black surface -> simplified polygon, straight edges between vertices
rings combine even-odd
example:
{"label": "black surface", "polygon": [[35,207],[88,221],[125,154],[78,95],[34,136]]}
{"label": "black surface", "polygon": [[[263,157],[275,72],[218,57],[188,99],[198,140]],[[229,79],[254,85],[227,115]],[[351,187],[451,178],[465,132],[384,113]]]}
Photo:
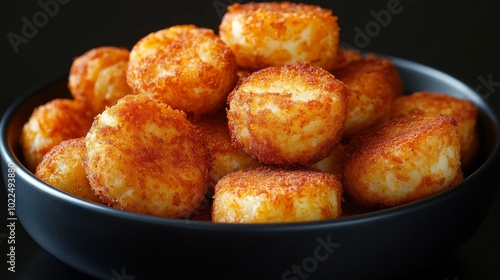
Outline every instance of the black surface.
{"label": "black surface", "polygon": [[[167,26],[183,23],[191,23],[216,29],[220,19],[219,9],[231,1],[129,1],[59,1],[67,4],[58,4],[58,9],[44,18],[41,3],[58,3],[54,1],[10,1],[2,6],[2,33],[3,37],[1,55],[1,113],[16,98],[28,90],[60,74],[68,71],[72,58],[95,46],[106,45],[117,45],[130,47],[140,38],[148,33]],[[399,2],[398,14],[392,14],[386,25],[372,31],[372,35],[360,41],[356,30],[375,25],[375,15],[395,1],[352,1],[346,2],[319,1],[311,2],[327,7],[331,7],[338,16],[342,31],[341,39],[345,46],[351,46],[366,50],[393,55],[422,63],[441,70],[461,80],[476,90],[500,113],[500,99],[499,42],[500,24],[499,5],[492,0],[458,2],[449,0],[439,2],[408,0]],[[423,271],[415,279],[500,279],[500,253],[500,198],[498,193],[495,202],[482,226],[468,242],[449,258],[445,259],[433,269]],[[21,227],[16,227],[16,273],[7,272],[8,265],[4,260],[8,252],[7,242],[8,228],[0,227],[0,279],[60,279],[86,279],[39,248],[25,233]],[[9,40],[15,34],[23,37],[23,27],[27,21],[33,22],[33,15],[38,15],[38,27],[29,34],[25,32],[27,39],[16,48]],[[6,224],[6,196],[2,187],[0,218]]]}

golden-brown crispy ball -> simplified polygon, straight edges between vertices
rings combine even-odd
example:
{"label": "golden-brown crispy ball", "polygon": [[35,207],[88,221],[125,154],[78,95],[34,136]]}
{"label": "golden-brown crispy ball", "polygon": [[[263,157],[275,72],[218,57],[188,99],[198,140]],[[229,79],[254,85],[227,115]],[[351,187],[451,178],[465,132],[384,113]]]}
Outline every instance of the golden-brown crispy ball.
{"label": "golden-brown crispy ball", "polygon": [[220,110],[225,106],[227,95],[234,87],[237,80],[237,65],[234,55],[227,45],[210,29],[198,27],[191,25],[177,25],[151,33],[139,40],[132,48],[127,73],[127,82],[136,93],[149,92],[156,98],[168,104],[173,108],[182,110],[187,113],[196,115],[211,114]]}
{"label": "golden-brown crispy ball", "polygon": [[91,185],[103,202],[118,209],[164,217],[177,218],[188,218],[204,200],[210,161],[207,149],[191,123],[182,111],[173,109],[158,100],[142,94],[124,96],[113,106],[106,109],[97,116],[91,128],[85,137],[86,151],[84,159],[84,166]]}
{"label": "golden-brown crispy ball", "polygon": [[128,62],[121,61],[102,70],[101,71],[95,82],[94,93],[94,97],[90,102],[94,112],[98,113],[102,112],[105,108],[113,105],[122,97],[129,94],[133,94],[132,89],[128,85],[126,79],[126,73]]}
{"label": "golden-brown crispy ball", "polygon": [[345,83],[349,89],[349,94],[348,115],[345,126],[344,139],[348,139],[354,135],[389,118],[389,114],[395,98],[402,94],[402,88],[399,84],[399,76],[391,62],[386,59],[372,55],[368,55],[359,59],[353,60],[346,66],[332,71],[335,77]]}
{"label": "golden-brown crispy ball", "polygon": [[40,162],[46,153],[62,141],[83,136],[86,134],[92,123],[93,119],[93,115],[89,109],[81,102],[71,99],[54,99],[35,108],[27,122],[23,126],[20,138],[20,142],[25,162],[29,170],[35,172],[36,167]]}
{"label": "golden-brown crispy ball", "polygon": [[381,67],[385,69],[385,76],[386,78],[389,82],[396,97],[398,97],[404,94],[404,89],[403,82],[399,73],[399,71],[395,65],[388,59],[382,59],[381,62],[376,55],[367,55],[366,57],[373,60],[380,61]]}
{"label": "golden-brown crispy ball", "polygon": [[94,114],[100,113],[105,107],[115,104],[118,99],[133,92],[126,82],[126,71],[129,58],[129,50],[125,48],[112,46],[104,46],[94,48],[75,58],[71,66],[68,81],[68,87],[72,95],[76,100],[80,100],[88,104]]}
{"label": "golden-brown crispy ball", "polygon": [[228,98],[229,109],[227,110],[228,122],[233,144],[240,147],[263,163],[284,166],[308,166],[328,156],[341,140],[347,113],[347,98],[348,90],[344,83],[338,80],[330,73],[322,68],[301,62],[295,62],[284,65],[270,67],[256,71],[242,81],[230,94]]}
{"label": "golden-brown crispy ball", "polygon": [[457,122],[459,134],[461,138],[462,149],[461,150],[462,168],[465,170],[473,164],[478,150],[478,135],[476,129],[476,125],[477,109],[473,102],[443,93],[437,92],[422,91],[420,92],[415,92],[410,95],[398,97],[395,102],[391,112],[391,117],[401,117],[413,115],[424,115],[443,114],[453,116]]}
{"label": "golden-brown crispy ball", "polygon": [[215,194],[213,198],[212,213],[212,221],[222,223],[272,223],[309,221],[331,219],[341,216],[342,188],[340,176],[325,172],[306,170],[289,170],[266,167],[258,167],[237,171],[229,174],[220,179],[215,187]]}
{"label": "golden-brown crispy ball", "polygon": [[39,165],[37,166],[35,176],[50,185],[56,188],[83,199],[99,203],[101,203],[99,198],[92,189],[86,176],[85,170],[83,166],[82,159],[85,153],[85,145],[83,136],[63,141],[51,149],[43,158]]}
{"label": "golden-brown crispy ball", "polygon": [[[371,65],[372,69],[376,70],[381,69],[384,77],[389,83],[393,91],[396,96],[401,96],[404,92],[403,83],[399,74],[398,70],[391,60],[380,56],[375,54],[365,54],[362,58],[367,61]],[[365,68],[367,70],[371,68]]]}
{"label": "golden-brown crispy ball", "polygon": [[322,8],[318,6],[299,3],[283,2],[253,3],[235,4],[229,6],[222,19],[219,29],[220,38],[234,51],[239,66],[251,70],[258,70],[266,67],[280,65],[297,61],[307,62],[322,67],[327,70],[333,69],[337,59],[339,44],[339,27],[337,21],[337,17],[333,15],[331,10]]}
{"label": "golden-brown crispy ball", "polygon": [[203,116],[192,121],[199,132],[201,137],[206,143],[206,145],[211,155],[212,161],[211,169],[209,175],[209,192],[213,193],[213,187],[219,179],[231,172],[251,167],[261,166],[261,163],[245,152],[243,149],[235,147],[231,144],[231,139],[228,127],[228,122],[225,111],[223,111],[213,116]]}
{"label": "golden-brown crispy ball", "polygon": [[345,145],[341,143],[325,158],[311,165],[313,167],[325,172],[333,173],[334,174],[342,174],[342,156],[344,151]]}
{"label": "golden-brown crispy ball", "polygon": [[445,115],[434,115],[432,116],[415,116],[392,119],[353,137],[350,142],[346,145],[343,158],[343,167],[344,189],[349,198],[358,206],[369,208],[374,207],[397,206],[430,196],[457,184],[457,177],[461,177],[460,150],[460,144],[456,122],[452,117]]}

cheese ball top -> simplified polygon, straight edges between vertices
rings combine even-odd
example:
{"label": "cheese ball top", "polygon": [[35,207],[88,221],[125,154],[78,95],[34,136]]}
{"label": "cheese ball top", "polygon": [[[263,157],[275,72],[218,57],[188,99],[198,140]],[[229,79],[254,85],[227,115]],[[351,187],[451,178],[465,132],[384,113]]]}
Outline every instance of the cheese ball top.
{"label": "cheese ball top", "polygon": [[192,124],[187,120],[184,112],[175,110],[163,103],[144,94],[125,96],[113,106],[106,109],[97,116],[91,128],[85,137],[86,152],[83,163],[91,186],[104,203],[119,209],[157,216],[173,218],[185,218],[194,213],[204,200],[210,163],[208,152]]}
{"label": "cheese ball top", "polygon": [[231,93],[228,98],[229,107],[227,111],[228,123],[233,144],[240,147],[263,163],[282,166],[307,166],[328,156],[341,140],[347,114],[348,90],[344,83],[338,80],[330,73],[320,67],[301,62],[295,62],[286,65],[270,67],[254,72],[243,80]]}
{"label": "cheese ball top", "polygon": [[212,114],[220,110],[225,106],[227,95],[234,87],[237,80],[237,66],[235,56],[229,48],[211,29],[198,27],[191,25],[177,25],[151,33],[139,40],[132,48],[126,76],[128,83],[135,93],[149,93],[156,98],[166,103],[173,108],[185,111],[186,113],[195,115]]}
{"label": "cheese ball top", "polygon": [[255,3],[255,2],[243,4],[234,4],[228,7],[219,26],[219,32],[221,39],[234,51],[239,66],[251,70],[256,70],[271,66],[275,66],[297,61],[307,62],[330,71],[336,65],[339,45],[339,27],[337,23],[337,17],[333,15],[331,10],[312,5],[284,2]]}

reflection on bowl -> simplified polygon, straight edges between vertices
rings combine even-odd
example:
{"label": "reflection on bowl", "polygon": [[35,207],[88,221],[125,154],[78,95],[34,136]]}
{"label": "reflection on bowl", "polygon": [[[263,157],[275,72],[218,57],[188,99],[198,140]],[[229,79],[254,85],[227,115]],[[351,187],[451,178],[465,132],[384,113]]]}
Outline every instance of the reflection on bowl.
{"label": "reflection on bowl", "polygon": [[499,148],[500,130],[497,118],[484,100],[466,85],[444,73],[420,64],[402,59],[389,57],[399,69],[407,93],[424,90],[447,93],[473,101],[478,106],[478,128],[480,135],[480,152],[475,166],[460,185],[428,198],[401,206],[327,221],[277,224],[216,224],[212,222],[161,218],[123,211],[86,201],[62,192],[42,182],[23,166],[18,142],[21,128],[35,107],[57,97],[69,96],[66,86],[65,75],[31,92],[11,105],[1,121],[1,138],[2,170],[6,179],[9,167],[15,168],[15,185],[16,213],[20,223],[39,245],[57,258],[74,268],[93,277],[108,279],[118,276],[140,279],[168,278],[173,275],[183,275],[187,278],[214,276],[219,278],[254,279],[347,279],[392,277],[423,268],[445,258],[470,238],[480,225],[491,204],[499,182],[492,174],[497,171],[500,164]]}

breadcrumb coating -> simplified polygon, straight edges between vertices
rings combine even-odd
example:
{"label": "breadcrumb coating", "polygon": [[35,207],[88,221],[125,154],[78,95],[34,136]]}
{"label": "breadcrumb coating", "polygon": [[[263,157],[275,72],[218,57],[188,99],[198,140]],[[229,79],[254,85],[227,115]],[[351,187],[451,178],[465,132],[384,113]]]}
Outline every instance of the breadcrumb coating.
{"label": "breadcrumb coating", "polygon": [[254,71],[268,67],[299,61],[309,63],[331,71],[336,64],[339,45],[339,28],[336,17],[331,10],[314,5],[286,2],[264,2],[260,3],[254,2],[242,4],[237,3],[229,6],[219,26],[219,33],[222,40],[229,46],[236,56],[237,63],[240,67]]}
{"label": "breadcrumb coating", "polygon": [[388,57],[340,47],[338,18],[331,9],[309,4],[279,1],[269,2],[230,3],[216,30],[188,24],[173,25],[150,33],[138,40],[131,49],[114,46],[95,47],[74,58],[69,73],[67,85],[73,99],[55,99],[34,109],[21,131],[20,146],[26,167],[39,179],[54,187],[77,197],[121,210],[160,217],[229,223],[281,223],[316,221],[348,216],[413,202],[436,194],[461,183],[472,170],[479,148],[479,135],[476,130],[477,109],[473,102],[440,92],[423,91],[406,94],[397,68]]}
{"label": "breadcrumb coating", "polygon": [[209,192],[213,193],[213,188],[219,179],[232,172],[252,167],[262,166],[262,164],[244,151],[242,148],[238,148],[232,145],[231,140],[226,113],[223,111],[213,116],[205,116],[191,120],[198,131],[201,137],[205,142],[211,156],[211,167],[209,175]]}
{"label": "breadcrumb coating", "polygon": [[344,139],[347,139],[360,132],[368,128],[387,120],[396,97],[402,95],[402,83],[398,74],[393,64],[387,59],[373,55],[365,55],[365,56],[351,60],[347,65],[332,72],[336,78],[344,82],[349,89],[349,94],[348,115],[345,126]]}
{"label": "breadcrumb coating", "polygon": [[232,143],[238,147],[242,147],[245,151],[263,163],[286,167],[293,166],[308,166],[328,156],[341,140],[347,113],[347,98],[348,90],[344,83],[338,80],[330,73],[320,67],[301,62],[295,62],[284,65],[270,67],[254,72],[242,81],[229,95],[227,112],[229,129],[231,134]]}
{"label": "breadcrumb coating", "polygon": [[173,109],[164,103],[143,94],[125,96],[113,106],[106,109],[97,116],[91,128],[85,137],[86,151],[84,159],[84,166],[91,185],[103,202],[118,209],[164,217],[177,218],[187,218],[200,206],[204,199],[207,188],[207,179],[210,165],[208,151],[191,122],[187,120],[184,112]]}
{"label": "breadcrumb coating", "polygon": [[299,170],[290,170],[265,167],[258,167],[238,171],[229,174],[220,179],[215,187],[215,194],[213,198],[212,213],[212,221],[220,223],[275,223],[312,221],[338,218],[341,214],[342,193],[343,191],[340,176],[324,172],[303,169]]}
{"label": "breadcrumb coating", "polygon": [[126,76],[128,85],[137,93],[148,93],[175,109],[182,110],[189,114],[199,115],[212,114],[220,110],[225,106],[228,93],[233,89],[237,80],[237,66],[235,56],[226,44],[211,29],[199,27],[192,25],[176,25],[149,34],[139,40],[132,49]]}
{"label": "breadcrumb coating", "polygon": [[353,137],[346,146],[342,161],[345,193],[355,204],[366,208],[395,206],[407,203],[433,195],[457,184],[462,175],[460,159],[460,144],[456,122],[452,117],[445,115],[435,115],[431,116],[415,116],[392,119]]}
{"label": "breadcrumb coating", "polygon": [[89,50],[74,59],[71,66],[68,81],[68,87],[73,97],[87,104],[94,114],[100,113],[105,107],[115,104],[118,99],[124,96],[132,93],[132,90],[128,85],[126,81],[126,71],[130,53],[128,49],[122,47],[108,46],[101,46]]}
{"label": "breadcrumb coating", "polygon": [[39,165],[37,166],[35,176],[50,185],[56,188],[85,200],[101,203],[99,198],[92,189],[86,175],[82,160],[85,153],[85,144],[83,136],[63,141],[51,149],[43,158]]}
{"label": "breadcrumb coating", "polygon": [[85,135],[91,126],[93,119],[93,114],[84,103],[71,99],[54,99],[35,108],[27,121],[23,126],[20,137],[20,142],[25,163],[30,171],[35,172],[37,166],[41,161],[43,156],[62,141],[80,137]]}
{"label": "breadcrumb coating", "polygon": [[443,114],[452,116],[457,122],[459,135],[461,142],[461,155],[462,167],[465,171],[473,164],[478,152],[479,140],[479,136],[476,130],[477,108],[473,102],[465,99],[455,97],[446,93],[438,92],[421,91],[415,92],[410,95],[402,96],[397,98],[391,112],[391,117],[401,117],[415,115],[426,115]]}

